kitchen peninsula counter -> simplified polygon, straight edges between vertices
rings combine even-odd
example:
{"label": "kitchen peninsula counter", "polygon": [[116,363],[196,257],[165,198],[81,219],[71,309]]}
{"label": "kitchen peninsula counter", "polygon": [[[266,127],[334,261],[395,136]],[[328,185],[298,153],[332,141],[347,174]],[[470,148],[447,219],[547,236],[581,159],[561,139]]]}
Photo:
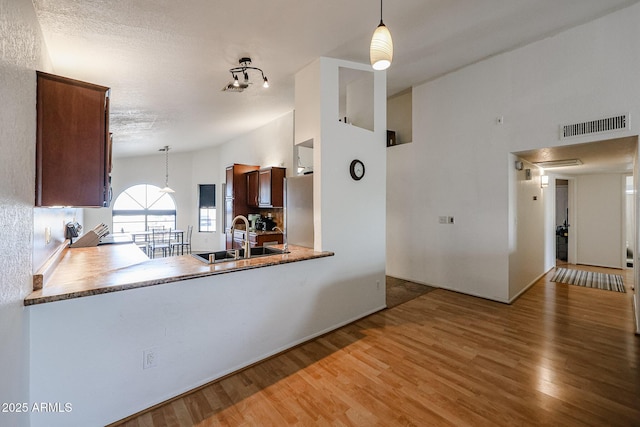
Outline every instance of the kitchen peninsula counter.
{"label": "kitchen peninsula counter", "polygon": [[[60,260],[46,284],[42,288],[31,293],[24,301],[25,306],[52,302],[169,283],[185,280],[277,265],[331,256],[333,252],[317,252],[311,249],[289,244],[289,253],[244,259],[213,264],[206,264],[190,255],[174,256],[162,258],[150,259],[134,244],[120,244],[83,248],[65,248]],[[276,245],[277,249],[283,245]]]}

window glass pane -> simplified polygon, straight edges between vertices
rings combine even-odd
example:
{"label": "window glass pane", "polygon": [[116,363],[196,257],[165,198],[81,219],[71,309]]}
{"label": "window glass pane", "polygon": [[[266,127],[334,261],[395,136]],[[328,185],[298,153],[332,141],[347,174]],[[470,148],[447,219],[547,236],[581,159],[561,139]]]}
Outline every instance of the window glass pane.
{"label": "window glass pane", "polygon": [[169,194],[165,193],[158,193],[156,194],[149,194],[151,203],[149,204],[148,208],[156,210],[175,210],[175,204],[172,198]]}
{"label": "window glass pane", "polygon": [[168,229],[176,229],[176,214],[175,203],[172,197],[168,194],[160,192],[160,188],[152,185],[140,184],[131,187],[122,192],[116,199],[113,204],[113,232],[132,232],[148,230],[149,226],[162,226]]}
{"label": "window glass pane", "polygon": [[131,216],[133,215],[113,215],[113,232],[125,232],[145,231],[146,228],[145,223],[145,216],[143,215]]}
{"label": "window glass pane", "polygon": [[216,232],[216,208],[203,208],[198,211],[200,212],[199,229],[200,232]]}
{"label": "window glass pane", "polygon": [[118,197],[116,199],[113,205],[113,210],[126,210],[141,209],[142,207],[139,202],[132,198],[130,194],[125,191]]}
{"label": "window glass pane", "polygon": [[[130,187],[125,191],[132,199],[136,200],[141,208],[146,208],[147,204],[146,199],[147,187],[153,187],[155,186],[150,186],[143,184],[137,185]],[[154,187],[157,188],[159,187]]]}

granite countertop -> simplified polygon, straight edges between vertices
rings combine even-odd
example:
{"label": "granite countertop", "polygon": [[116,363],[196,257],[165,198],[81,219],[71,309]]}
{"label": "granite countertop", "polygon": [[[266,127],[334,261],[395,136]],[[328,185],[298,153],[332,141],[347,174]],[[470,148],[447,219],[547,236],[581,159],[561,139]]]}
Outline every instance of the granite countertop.
{"label": "granite countertop", "polygon": [[174,256],[154,259],[150,259],[133,243],[82,248],[65,248],[58,264],[42,289],[34,290],[23,302],[27,306],[150,286],[238,271],[332,256],[333,252],[316,252],[312,249],[289,245],[289,253],[211,264],[206,264],[190,255]]}
{"label": "granite countertop", "polygon": [[[249,234],[260,235],[269,235],[284,234],[280,231],[274,230],[255,230],[250,228],[249,230]],[[246,228],[235,228],[234,231],[239,231],[246,232]]]}
{"label": "granite countertop", "polygon": [[270,230],[252,230],[250,229],[249,233],[252,234],[261,235],[265,235],[284,234],[280,231]]}

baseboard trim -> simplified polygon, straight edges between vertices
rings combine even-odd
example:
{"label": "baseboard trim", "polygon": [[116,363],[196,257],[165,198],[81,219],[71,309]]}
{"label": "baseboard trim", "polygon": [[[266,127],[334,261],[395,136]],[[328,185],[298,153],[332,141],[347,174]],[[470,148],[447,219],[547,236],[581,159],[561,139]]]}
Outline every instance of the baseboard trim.
{"label": "baseboard trim", "polygon": [[528,284],[519,292],[513,297],[509,299],[508,304],[511,304],[516,300],[522,295],[531,287],[543,277],[547,274],[553,269],[556,267],[554,265],[547,270],[542,273],[532,281]]}
{"label": "baseboard trim", "polygon": [[343,327],[386,309],[386,305],[384,305],[366,312],[351,319],[329,327],[319,332],[293,342],[280,348],[269,354],[257,358],[253,361],[241,366],[230,369],[228,372],[214,378],[209,378],[173,396],[163,400],[149,407],[107,425],[106,427],[116,427],[153,410],[191,394],[236,374],[282,354],[295,348],[302,346],[308,342],[321,337]]}
{"label": "baseboard trim", "polygon": [[636,323],[636,329],[635,333],[636,335],[640,335],[640,310],[639,312],[640,306],[640,296],[636,293],[635,293],[633,298],[634,304],[634,311]]}

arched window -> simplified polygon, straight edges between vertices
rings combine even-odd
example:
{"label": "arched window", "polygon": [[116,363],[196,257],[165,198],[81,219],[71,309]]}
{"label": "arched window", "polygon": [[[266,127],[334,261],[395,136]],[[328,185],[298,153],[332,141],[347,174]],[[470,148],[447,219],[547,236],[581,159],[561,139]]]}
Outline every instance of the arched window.
{"label": "arched window", "polygon": [[163,226],[166,228],[176,229],[176,210],[175,203],[172,197],[167,193],[160,192],[160,188],[152,185],[142,184],[130,187],[123,191],[114,201],[112,214],[113,226],[112,230],[115,232],[124,232],[143,231],[148,230],[149,226]]}

